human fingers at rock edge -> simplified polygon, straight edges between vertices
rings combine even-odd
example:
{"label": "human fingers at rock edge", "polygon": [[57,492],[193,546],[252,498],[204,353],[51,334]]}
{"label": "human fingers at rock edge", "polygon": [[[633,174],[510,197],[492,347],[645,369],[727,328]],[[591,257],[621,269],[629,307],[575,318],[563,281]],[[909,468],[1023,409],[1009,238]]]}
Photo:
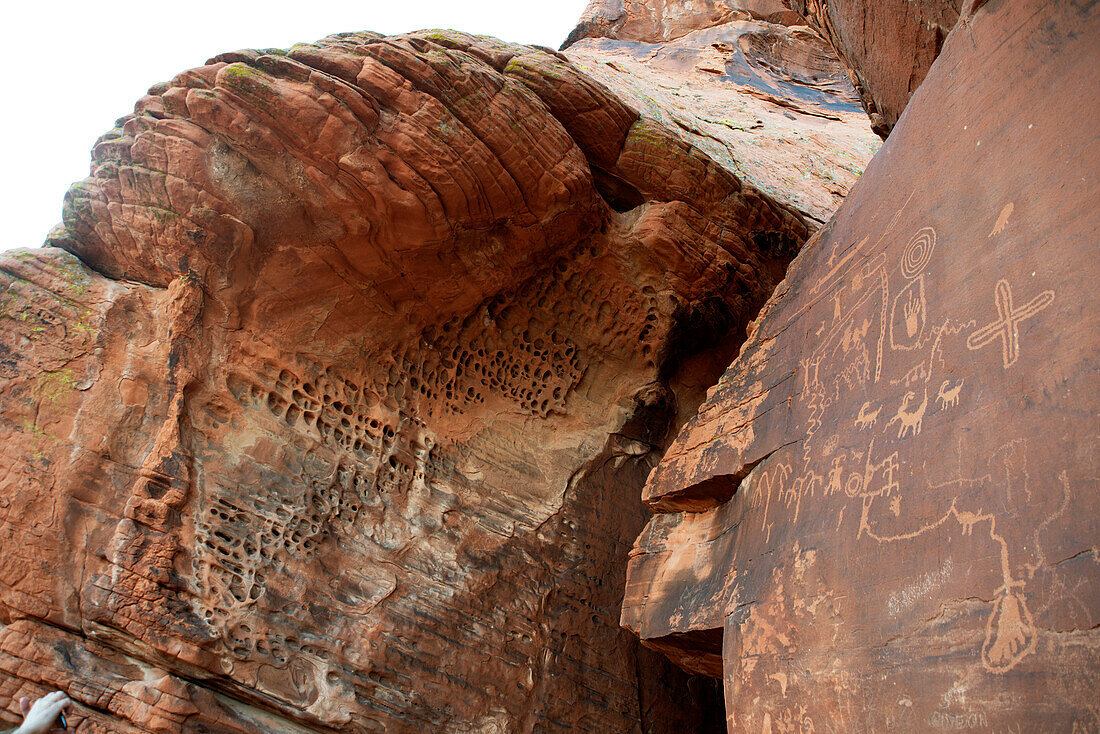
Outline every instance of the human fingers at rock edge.
{"label": "human fingers at rock edge", "polygon": [[64,711],[71,708],[72,702],[63,691],[56,691],[37,700],[33,704],[29,704],[26,698],[20,698],[20,707],[24,716],[24,722],[11,734],[49,734],[66,730],[57,726],[59,715]]}

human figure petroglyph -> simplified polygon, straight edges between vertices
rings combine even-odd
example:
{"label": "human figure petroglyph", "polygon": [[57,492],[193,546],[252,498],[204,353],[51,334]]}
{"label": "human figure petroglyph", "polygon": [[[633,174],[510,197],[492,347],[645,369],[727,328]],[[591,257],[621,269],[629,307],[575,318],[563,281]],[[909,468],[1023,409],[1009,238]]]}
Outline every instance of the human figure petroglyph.
{"label": "human figure petroglyph", "polygon": [[[842,490],[846,496],[860,499],[859,537],[881,544],[897,544],[931,532],[953,532],[993,546],[995,580],[986,581],[990,590],[975,594],[991,600],[979,657],[985,670],[998,674],[1012,669],[1036,647],[1036,633],[1026,594],[1028,559],[1035,551],[1023,531],[999,515],[997,508],[1014,506],[1013,494],[1027,485],[1022,442],[1012,442],[999,451],[1005,472],[972,468],[957,479],[927,481],[919,490],[903,468],[903,458],[889,442],[921,436],[931,398],[941,411],[958,407],[969,376],[950,373],[943,350],[965,344],[973,351],[1001,338],[1006,368],[1015,362],[1019,349],[1018,324],[1050,305],[1055,293],[1046,290],[1022,306],[1013,305],[1012,290],[1004,279],[996,285],[994,299],[999,319],[978,330],[979,321],[943,317],[933,326],[923,291],[935,241],[935,231],[924,227],[910,241],[900,263],[901,289],[892,293],[884,279],[881,304],[870,292],[844,294],[856,300],[836,319],[840,300],[825,301],[824,307],[834,318],[818,349],[809,357],[804,396],[810,412],[809,445],[819,428],[830,425],[837,405],[852,404],[852,389],[859,387],[860,408],[852,424],[860,432],[876,429],[865,451],[840,444],[826,459],[830,468],[825,477],[818,477],[809,465],[802,471],[788,467],[761,478],[761,487],[769,491],[763,503],[785,503],[796,511],[801,500],[821,488],[823,496]],[[918,363],[891,370],[896,377],[883,384],[869,378],[879,370],[862,373],[863,380],[852,380],[848,372],[858,351],[873,352],[876,345],[856,339],[857,327],[879,311],[886,317],[889,306],[890,319],[881,318],[887,341],[895,358],[919,349]],[[885,399],[895,401],[896,412],[886,425],[879,422]],[[844,369],[827,372],[824,368],[830,357],[842,357]],[[893,397],[875,391],[874,384],[898,386]]]}
{"label": "human figure petroglyph", "polygon": [[967,340],[967,347],[972,351],[977,351],[999,338],[1002,344],[1002,356],[1005,370],[1015,364],[1019,355],[1019,323],[1034,316],[1052,303],[1055,297],[1055,292],[1050,290],[1044,291],[1019,308],[1014,308],[1012,288],[1006,279],[999,279],[994,288],[994,300],[999,319],[971,333]]}
{"label": "human figure petroglyph", "polygon": [[[815,435],[822,416],[836,403],[839,396],[854,388],[879,381],[881,374],[888,313],[889,282],[885,254],[878,254],[852,270],[860,272],[861,291],[849,291],[849,302],[839,319],[827,318],[822,326],[821,346],[808,358],[803,360],[801,373],[804,383],[804,402],[809,411],[807,437],[804,447],[808,454],[816,440]],[[843,361],[843,369],[823,375],[819,366],[830,356]],[[881,407],[872,414],[869,405],[861,414],[862,423],[856,423],[865,429],[876,423]],[[835,315],[836,302],[830,300],[830,311]]]}
{"label": "human figure petroglyph", "polygon": [[[861,501],[858,536],[882,545],[902,543],[930,532],[957,529],[962,536],[984,537],[994,545],[999,562],[997,586],[991,590],[992,607],[987,617],[981,651],[982,666],[992,674],[1010,670],[1035,649],[1036,632],[1025,594],[1028,560],[1038,550],[1029,546],[1026,531],[1002,522],[991,508],[1004,505],[1014,492],[1028,491],[1024,441],[1011,442],[995,453],[1003,465],[1003,481],[994,470],[973,478],[962,478],[916,488],[904,472],[898,450],[876,449],[877,438],[871,438],[865,451],[840,450],[832,457],[832,467],[825,478],[808,468],[799,472],[783,461],[751,477],[753,501],[761,508],[762,528],[770,533],[774,506],[786,506],[797,517],[802,500],[818,495],[825,497],[842,490],[846,496]],[[1064,471],[1058,478],[1066,483]],[[996,497],[1002,491],[1006,498]]]}
{"label": "human figure petroglyph", "polygon": [[915,400],[916,394],[912,391],[907,391],[903,397],[903,401],[894,417],[885,425],[886,429],[896,422],[901,422],[898,436],[899,440],[909,435],[917,436],[921,431],[923,419],[927,408],[928,400],[927,387],[923,391],[923,397],[921,403],[914,409],[910,409],[911,401]]}
{"label": "human figure petroglyph", "polygon": [[870,319],[864,319],[861,325],[857,327],[853,321],[845,330],[841,342],[841,348],[845,353],[865,349],[865,342],[867,333],[871,325]]}
{"label": "human figure petroglyph", "polygon": [[949,387],[951,380],[945,380],[940,386],[937,397],[941,410],[957,406],[959,399],[961,389],[965,381],[960,381],[952,387]]}

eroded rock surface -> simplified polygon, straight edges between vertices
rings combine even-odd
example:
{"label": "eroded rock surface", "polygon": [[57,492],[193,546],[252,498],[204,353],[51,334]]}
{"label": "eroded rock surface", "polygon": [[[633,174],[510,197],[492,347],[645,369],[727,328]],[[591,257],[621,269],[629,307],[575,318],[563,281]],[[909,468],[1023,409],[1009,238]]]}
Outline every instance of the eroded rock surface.
{"label": "eroded rock surface", "polygon": [[740,177],[820,225],[829,219],[879,146],[844,65],[828,42],[798,14],[777,0],[758,2],[686,2],[679,0],[652,2],[596,2],[591,2],[580,24],[563,47],[564,53],[588,74],[601,81],[645,117],[658,121]]}
{"label": "eroded rock surface", "polygon": [[799,14],[793,11],[789,1],[779,0],[591,0],[576,27],[563,44],[563,49],[584,38],[591,37],[658,43],[676,39],[695,31],[737,20],[757,20],[783,24],[801,21]]}
{"label": "eroded rock surface", "polygon": [[845,60],[863,104],[869,115],[875,132],[885,138],[890,132],[939,53],[948,34],[959,20],[961,11],[966,13],[985,4],[988,0],[879,0],[872,2],[857,0],[792,0],[792,7],[828,38],[839,55]]}
{"label": "eroded rock surface", "polygon": [[989,3],[961,20],[892,134],[830,224],[809,242],[756,323],[740,354],[649,478],[643,498],[656,514],[632,550],[622,622],[686,668],[724,677],[728,731],[1091,731],[1100,726],[1095,695],[1100,678],[1100,559],[1096,543],[1098,386],[1095,235],[1098,146],[1096,105],[1037,102],[1091,99],[1098,87],[1100,12],[1095,4]]}
{"label": "eroded rock surface", "polygon": [[290,49],[224,54],[157,87],[95,148],[92,177],[72,188],[53,247],[0,259],[0,430],[4,470],[0,478],[0,698],[11,721],[17,697],[63,686],[78,704],[69,722],[81,731],[633,731],[706,730],[719,708],[702,681],[691,682],[618,628],[626,551],[645,521],[636,499],[670,428],[692,411],[729,360],[732,342],[776,284],[810,229],[792,209],[767,197],[654,120],[646,119],[554,53],[446,31],[393,37],[348,33]]}
{"label": "eroded rock surface", "polygon": [[821,225],[833,214],[881,143],[868,127],[867,118],[839,60],[828,45],[812,28],[755,21],[734,21],[690,33],[672,42],[654,43],[589,37],[570,46],[564,53],[589,75],[603,82],[647,118],[656,120],[745,180]]}

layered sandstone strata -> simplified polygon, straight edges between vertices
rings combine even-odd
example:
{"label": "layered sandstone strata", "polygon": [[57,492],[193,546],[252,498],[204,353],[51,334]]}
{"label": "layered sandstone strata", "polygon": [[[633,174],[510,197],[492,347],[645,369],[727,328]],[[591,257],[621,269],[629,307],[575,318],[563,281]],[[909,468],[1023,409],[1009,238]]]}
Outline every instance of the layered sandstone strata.
{"label": "layered sandstone strata", "polygon": [[742,19],[700,28],[671,41],[622,38],[622,34],[587,37],[572,44],[563,52],[587,74],[603,82],[643,116],[659,122],[727,168],[772,197],[791,206],[815,224],[823,224],[834,213],[879,146],[843,66],[827,42],[808,26]]}
{"label": "layered sandstone strata", "polygon": [[584,38],[591,37],[658,43],[675,40],[695,31],[739,20],[756,20],[782,24],[800,21],[801,16],[793,11],[789,1],[781,0],[591,0],[575,28],[563,44],[563,49]]}
{"label": "layered sandstone strata", "polygon": [[[758,320],[741,352],[650,477],[642,498],[655,514],[632,550],[622,622],[687,669],[724,677],[728,731],[857,731],[965,729],[1000,731],[1093,731],[1099,724],[1095,704],[1100,672],[1100,557],[1096,549],[1098,384],[1095,236],[1096,162],[1100,157],[1095,104],[1100,12],[1094,4],[1029,2],[987,4],[961,20],[885,144],[831,222],[808,243]],[[877,25],[869,25],[865,44],[880,36]]]}
{"label": "layered sandstone strata", "polygon": [[563,45],[563,49],[587,38],[601,38],[661,45],[682,38],[694,32],[736,22],[750,22],[784,26],[812,25],[832,47],[831,57],[841,59],[877,134],[886,138],[943,46],[944,40],[960,18],[976,11],[989,0],[799,0],[591,0],[578,24]]}
{"label": "layered sandstone strata", "polygon": [[653,120],[646,119],[553,52],[443,31],[394,37],[347,33],[291,49],[226,53],[157,87],[95,147],[92,176],[71,189],[52,247],[0,259],[0,429],[4,471],[0,478],[0,694],[11,720],[18,697],[64,687],[78,704],[69,721],[81,731],[666,731],[681,726],[705,730],[721,712],[705,681],[690,681],[618,628],[627,549],[645,521],[637,498],[670,429],[692,412],[729,360],[737,335],[767,297],[810,230],[803,220]]}

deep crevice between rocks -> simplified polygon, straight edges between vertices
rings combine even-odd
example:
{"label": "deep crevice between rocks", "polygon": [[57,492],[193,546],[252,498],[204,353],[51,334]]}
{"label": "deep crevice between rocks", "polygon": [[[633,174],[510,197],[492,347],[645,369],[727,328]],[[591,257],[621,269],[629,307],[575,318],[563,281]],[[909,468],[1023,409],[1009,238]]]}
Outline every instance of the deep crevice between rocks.
{"label": "deep crevice between rocks", "polygon": [[646,199],[635,187],[622,179],[596,165],[589,158],[589,164],[593,177],[595,189],[606,203],[616,212],[623,213],[630,211],[645,203]]}

